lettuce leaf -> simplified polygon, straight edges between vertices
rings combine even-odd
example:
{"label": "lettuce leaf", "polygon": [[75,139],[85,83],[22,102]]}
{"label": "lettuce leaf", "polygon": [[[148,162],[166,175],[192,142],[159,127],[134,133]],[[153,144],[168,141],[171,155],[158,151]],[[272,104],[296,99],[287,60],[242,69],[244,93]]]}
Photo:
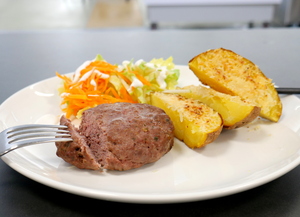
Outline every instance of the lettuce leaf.
{"label": "lettuce leaf", "polygon": [[[119,71],[132,83],[126,89],[131,95],[134,99],[141,103],[150,103],[150,93],[154,91],[160,91],[174,89],[178,83],[179,74],[179,70],[173,68],[176,66],[173,62],[173,58],[169,57],[168,59],[164,60],[163,58],[157,59],[152,59],[149,63],[143,60],[139,60],[135,62],[133,60],[129,61],[124,61],[119,67]],[[143,82],[145,78],[147,82]],[[120,83],[126,83],[125,81]],[[138,80],[140,82],[135,82]]]}

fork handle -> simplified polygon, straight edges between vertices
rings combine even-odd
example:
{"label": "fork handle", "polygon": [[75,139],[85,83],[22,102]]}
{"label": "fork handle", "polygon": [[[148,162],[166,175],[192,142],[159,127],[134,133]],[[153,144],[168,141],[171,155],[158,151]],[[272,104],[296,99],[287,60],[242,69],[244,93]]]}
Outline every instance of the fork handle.
{"label": "fork handle", "polygon": [[285,88],[279,87],[277,88],[276,89],[279,94],[300,94],[300,88]]}

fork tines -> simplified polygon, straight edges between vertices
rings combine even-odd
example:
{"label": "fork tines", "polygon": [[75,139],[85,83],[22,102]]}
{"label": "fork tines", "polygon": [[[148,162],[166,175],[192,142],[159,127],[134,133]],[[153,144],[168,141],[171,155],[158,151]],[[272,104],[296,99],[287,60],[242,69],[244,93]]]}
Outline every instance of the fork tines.
{"label": "fork tines", "polygon": [[0,133],[0,157],[6,154],[15,149],[30,145],[46,143],[55,142],[61,142],[72,141],[71,136],[66,126],[58,125],[50,125],[32,124],[27,125],[22,125],[9,128],[5,130]]}
{"label": "fork tines", "polygon": [[67,131],[67,126],[59,125],[45,125],[35,124],[31,124],[29,125],[17,126],[7,129],[6,133],[7,135],[7,139],[9,144],[17,142],[19,143],[23,143],[29,142],[32,144],[42,142],[47,142],[47,138],[49,142],[62,141],[70,141],[72,140],[68,130]]}

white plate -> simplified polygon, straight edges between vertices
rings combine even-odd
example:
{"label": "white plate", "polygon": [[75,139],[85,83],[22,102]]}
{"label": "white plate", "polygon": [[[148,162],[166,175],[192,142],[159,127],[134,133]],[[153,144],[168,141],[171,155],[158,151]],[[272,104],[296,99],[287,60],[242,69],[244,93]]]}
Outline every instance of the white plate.
{"label": "white plate", "polygon": [[[247,127],[229,131],[224,131],[216,141],[199,150],[191,150],[177,140],[173,149],[157,162],[140,168],[124,172],[110,171],[104,172],[80,170],[71,166],[56,156],[56,149],[54,144],[48,144],[32,146],[14,151],[2,157],[7,164],[20,173],[36,181],[60,190],[88,197],[107,200],[140,203],[167,203],[193,201],[219,197],[244,191],[266,183],[283,175],[299,165],[300,159],[300,100],[294,96],[287,96],[282,98],[284,107],[282,119],[277,124],[259,119]],[[31,123],[56,123],[61,112],[59,107],[60,99],[57,93],[57,89],[61,82],[58,78],[54,77],[34,84],[18,92],[5,101],[0,107],[0,129],[15,125]],[[186,66],[178,66],[181,70],[180,85],[197,84],[197,80]]]}

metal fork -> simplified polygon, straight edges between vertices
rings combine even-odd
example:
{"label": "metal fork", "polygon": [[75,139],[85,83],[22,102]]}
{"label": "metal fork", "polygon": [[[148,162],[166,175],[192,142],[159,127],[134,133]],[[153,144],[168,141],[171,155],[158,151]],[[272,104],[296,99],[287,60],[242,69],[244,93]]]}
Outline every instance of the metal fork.
{"label": "metal fork", "polygon": [[16,126],[9,128],[5,130],[0,133],[0,157],[11,151],[22,147],[31,145],[51,142],[55,142],[72,141],[71,135],[70,135],[68,129],[67,131],[67,126],[59,125],[53,125],[33,124],[24,125]]}

